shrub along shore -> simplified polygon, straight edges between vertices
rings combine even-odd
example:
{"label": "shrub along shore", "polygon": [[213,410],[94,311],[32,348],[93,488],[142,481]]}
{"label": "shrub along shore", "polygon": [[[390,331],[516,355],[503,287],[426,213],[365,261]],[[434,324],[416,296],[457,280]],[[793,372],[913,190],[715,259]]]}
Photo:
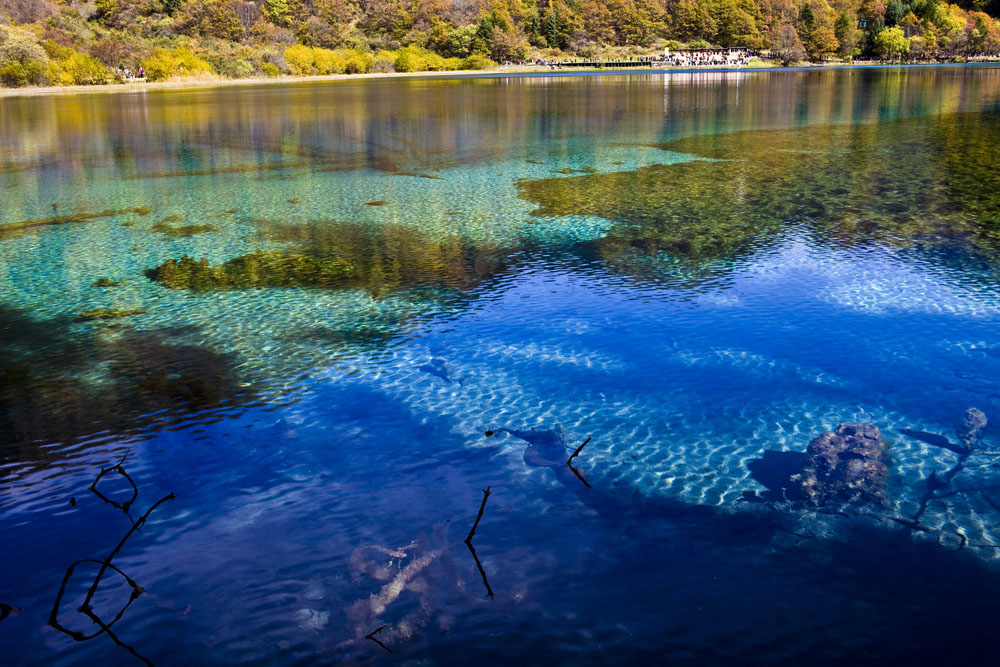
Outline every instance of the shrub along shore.
{"label": "shrub along shore", "polygon": [[[516,75],[555,73],[549,65],[526,64],[522,65],[500,65],[487,70],[470,70],[372,73],[293,76],[286,75],[229,79],[213,75],[192,76],[155,82],[139,80],[124,82],[117,81],[106,84],[29,86],[17,88],[0,87],[0,98],[9,97],[104,93],[108,94],[133,92],[143,90],[177,90],[226,86],[240,86],[270,84],[281,84],[370,79],[387,79],[421,77],[456,77],[481,75],[485,73],[496,75]],[[689,72],[701,69],[712,71],[727,69],[735,71],[746,71],[780,69],[784,67],[780,62],[773,60],[755,60],[747,67],[724,66],[702,67],[690,67],[678,66],[647,68],[609,69],[603,70],[592,67],[577,67],[569,66],[557,68],[556,72],[569,73],[592,74],[600,72],[622,74],[635,74],[670,71]],[[815,69],[838,69],[848,67],[883,65],[903,67],[932,64],[981,64],[982,61],[958,61],[933,63],[894,61],[861,61],[851,62],[797,63],[795,67]],[[989,60],[1000,67],[1000,58]]]}
{"label": "shrub along shore", "polygon": [[261,78],[428,72],[481,71],[503,64],[551,62],[572,59],[626,60],[663,54],[665,50],[745,47],[765,53],[777,63],[885,60],[947,61],[995,57],[1000,51],[1000,0],[960,0],[960,4],[929,0],[550,0],[105,0],[0,0],[0,87],[95,85],[132,82],[138,73],[145,81],[256,80]]}

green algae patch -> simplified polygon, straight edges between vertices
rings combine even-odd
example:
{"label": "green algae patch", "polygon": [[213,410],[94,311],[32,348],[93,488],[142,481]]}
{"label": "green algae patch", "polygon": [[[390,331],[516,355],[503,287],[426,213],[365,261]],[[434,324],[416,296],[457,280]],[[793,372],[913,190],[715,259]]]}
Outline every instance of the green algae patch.
{"label": "green algae patch", "polygon": [[556,170],[552,170],[552,173],[564,175],[579,174],[591,174],[598,173],[598,170],[593,167],[586,165],[578,169],[566,167]]}
{"label": "green algae patch", "polygon": [[170,289],[213,290],[282,287],[332,287],[341,286],[348,282],[352,275],[351,265],[338,258],[319,258],[297,253],[275,251],[254,253],[234,258],[218,266],[211,266],[206,259],[198,260],[185,256],[178,260],[170,259],[153,269],[146,271],[147,277]]}
{"label": "green algae patch", "polygon": [[290,225],[258,221],[264,236],[276,241],[296,244],[295,249],[258,252],[231,259],[219,265],[187,256],[168,260],[144,273],[147,277],[167,288],[203,291],[279,287],[296,288],[362,289],[377,298],[398,290],[426,287],[439,287],[451,290],[464,290],[504,269],[503,257],[511,251],[471,246],[451,237],[436,239],[403,225],[364,225],[337,222]]}
{"label": "green algae patch", "polygon": [[389,175],[398,176],[408,176],[428,179],[443,180],[441,176],[424,172],[405,170],[394,171]]}
{"label": "green algae patch", "polygon": [[308,168],[315,163],[307,160],[300,161],[271,163],[263,164],[245,164],[226,167],[215,167],[199,169],[168,171],[161,171],[138,173],[125,177],[132,180],[179,178],[224,175],[261,173]]}
{"label": "green algae patch", "polygon": [[994,196],[1000,187],[1000,152],[991,149],[1000,142],[1000,114],[992,112],[900,120],[876,125],[839,125],[694,136],[658,147],[705,158],[676,164],[646,166],[629,171],[518,181],[519,196],[538,205],[532,214],[539,217],[598,216],[615,223],[605,238],[589,244],[600,258],[628,263],[636,257],[665,253],[683,260],[721,260],[778,240],[789,228],[803,231],[836,245],[878,244],[905,247],[921,243],[966,243],[993,253],[1000,238],[1000,201]]}
{"label": "green algae patch", "polygon": [[178,238],[184,238],[194,236],[194,235],[216,231],[215,227],[211,225],[196,225],[172,226],[161,222],[153,225],[151,229],[155,232],[171,237]]}
{"label": "green algae patch", "polygon": [[453,236],[435,236],[406,225],[392,224],[365,225],[338,221],[317,221],[316,223],[300,225],[274,224],[263,228],[262,233],[276,241],[296,243],[304,253],[320,258],[335,257],[349,263],[352,268],[351,277],[345,286],[364,289],[377,298],[398,290],[427,286],[462,291],[504,270],[504,258],[511,253],[510,249],[473,245]]}
{"label": "green algae patch", "polygon": [[49,226],[71,223],[87,222],[99,219],[132,214],[143,216],[150,214],[151,209],[144,207],[106,210],[97,212],[83,212],[0,224],[0,240],[30,232],[38,228]]}
{"label": "green algae patch", "polygon": [[143,314],[147,311],[143,309],[105,309],[94,309],[86,311],[77,316],[74,321],[79,322],[84,322],[98,320],[110,320],[119,319]]}
{"label": "green algae patch", "polygon": [[92,283],[93,287],[103,288],[108,287],[117,287],[122,285],[124,282],[120,281],[107,278],[101,278]]}

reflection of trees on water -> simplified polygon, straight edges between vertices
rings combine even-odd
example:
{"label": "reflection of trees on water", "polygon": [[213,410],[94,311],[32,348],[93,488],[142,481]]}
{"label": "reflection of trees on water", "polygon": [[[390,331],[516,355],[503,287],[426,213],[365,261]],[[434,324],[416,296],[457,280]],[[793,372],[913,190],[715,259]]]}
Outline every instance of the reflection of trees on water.
{"label": "reflection of trees on water", "polygon": [[[879,120],[887,116],[979,110],[1000,100],[1000,74],[987,70],[922,70],[732,74],[708,85],[696,75],[664,75],[661,95],[646,76],[561,77],[551,80],[520,78],[437,81],[353,82],[180,91],[165,95],[153,94],[73,97],[70,105],[63,96],[6,99],[0,132],[9,147],[0,158],[0,173],[25,186],[38,177],[36,170],[56,171],[62,181],[88,182],[87,167],[110,167],[120,178],[248,173],[252,175],[277,170],[338,170],[419,171],[522,156],[526,150],[562,155],[566,139],[591,138],[602,143],[632,142],[636,136],[674,137],[748,127],[775,127]],[[11,218],[36,217],[9,210]]]}
{"label": "reflection of trees on water", "polygon": [[[994,194],[1000,189],[1000,156],[991,148],[1000,142],[997,114],[991,112],[900,120],[872,125],[831,125],[787,131],[750,131],[688,138],[664,144],[662,148],[710,159],[638,168],[634,171],[520,181],[520,196],[537,203],[536,216],[594,215],[617,222],[606,236],[581,247],[588,255],[628,273],[656,275],[658,256],[687,268],[696,283],[700,266],[706,277],[713,276],[712,263],[741,257],[776,244],[792,233],[804,233],[821,243],[840,248],[883,246],[899,249],[960,245],[993,257],[1000,237],[1000,206]],[[669,272],[669,261],[659,263],[659,272]]]}

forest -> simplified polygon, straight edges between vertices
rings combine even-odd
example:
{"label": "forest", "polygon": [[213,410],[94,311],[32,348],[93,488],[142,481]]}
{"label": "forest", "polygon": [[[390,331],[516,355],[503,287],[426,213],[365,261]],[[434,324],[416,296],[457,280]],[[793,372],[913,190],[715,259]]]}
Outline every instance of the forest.
{"label": "forest", "polygon": [[668,49],[742,46],[760,50],[780,63],[864,60],[952,61],[1000,54],[1000,0],[961,0],[958,5],[931,0],[576,0],[89,0],[0,0],[0,86],[101,84],[130,79],[139,71],[150,81],[178,78],[237,78],[348,73],[468,70],[541,59],[645,56]]}

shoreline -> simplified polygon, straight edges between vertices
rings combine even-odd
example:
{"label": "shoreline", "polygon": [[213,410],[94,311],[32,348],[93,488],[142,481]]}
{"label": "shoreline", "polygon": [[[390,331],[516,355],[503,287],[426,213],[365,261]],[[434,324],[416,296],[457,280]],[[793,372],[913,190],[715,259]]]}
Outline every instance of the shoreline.
{"label": "shoreline", "polygon": [[588,67],[569,67],[554,69],[542,65],[501,67],[487,70],[474,70],[340,74],[301,76],[255,77],[243,79],[207,78],[178,79],[159,82],[114,83],[110,84],[13,88],[0,87],[0,98],[52,96],[86,94],[108,94],[198,89],[239,86],[293,84],[297,83],[414,78],[490,78],[532,76],[588,76],[634,74],[744,73],[763,72],[870,69],[952,67],[956,68],[977,67],[1000,67],[1000,61],[962,63],[935,63],[865,64],[841,63],[784,67],[766,64],[756,66],[642,67],[611,69]]}

